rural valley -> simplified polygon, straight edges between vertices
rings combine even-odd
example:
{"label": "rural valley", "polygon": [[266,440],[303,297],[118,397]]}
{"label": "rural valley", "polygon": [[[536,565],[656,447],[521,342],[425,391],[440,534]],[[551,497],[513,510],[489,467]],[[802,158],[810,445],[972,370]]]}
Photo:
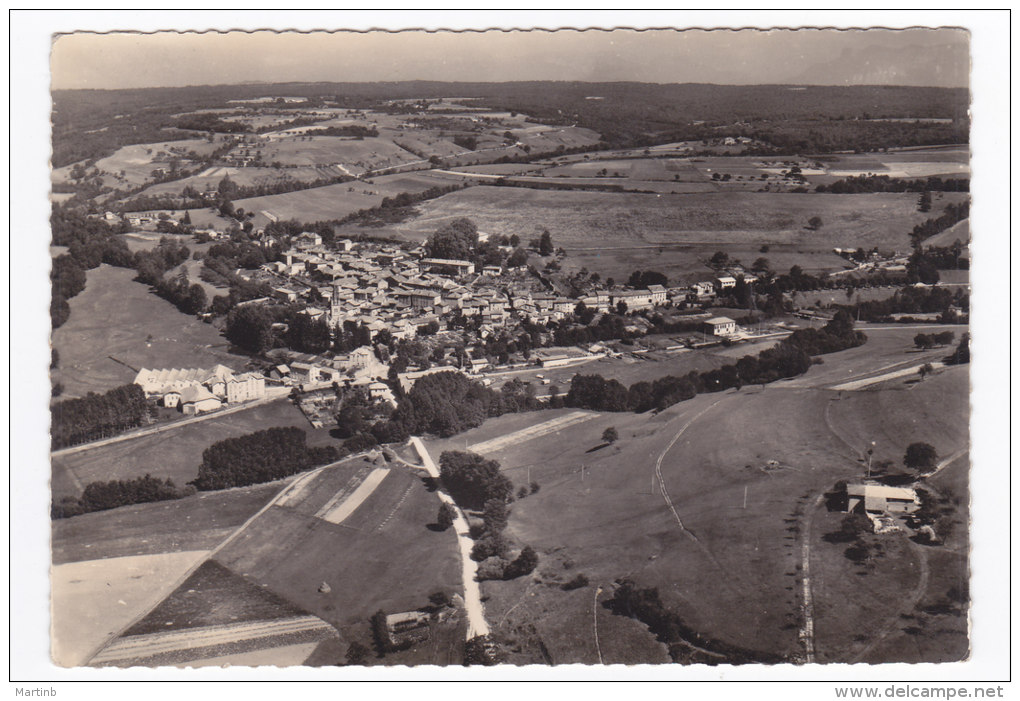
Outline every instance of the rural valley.
{"label": "rural valley", "polygon": [[52,657],[62,667],[702,664],[713,665],[954,662],[968,658],[969,640],[970,151],[969,89],[907,85],[744,85],[540,80],[416,82],[280,82],[109,89],[55,89],[52,94],[51,339]]}

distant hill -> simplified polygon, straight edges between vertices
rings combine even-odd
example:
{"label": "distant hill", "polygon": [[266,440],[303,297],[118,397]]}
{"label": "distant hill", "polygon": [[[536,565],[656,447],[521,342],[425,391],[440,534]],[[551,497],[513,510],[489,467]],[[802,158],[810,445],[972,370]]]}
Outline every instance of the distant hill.
{"label": "distant hill", "polygon": [[[227,101],[281,95],[310,98],[309,102],[286,106],[298,110],[321,104],[322,99],[343,107],[400,110],[409,108],[385,105],[386,101],[416,98],[462,97],[478,99],[479,106],[522,112],[551,124],[574,124],[598,131],[611,146],[637,145],[710,136],[751,135],[756,129],[783,149],[828,150],[966,142],[969,129],[966,116],[969,98],[967,89],[882,86],[822,86],[663,84],[624,82],[602,83],[537,81],[502,83],[405,82],[256,84],[113,90],[69,90],[53,92],[53,163],[57,167],[88,158],[101,157],[126,144],[163,141],[176,136],[164,129],[171,124],[171,115],[198,109],[226,106]],[[954,119],[953,125],[904,126],[891,124],[833,128],[832,123],[871,117],[897,118],[912,117]],[[800,138],[814,127],[823,127],[815,139]],[[863,132],[871,136],[861,142]]]}

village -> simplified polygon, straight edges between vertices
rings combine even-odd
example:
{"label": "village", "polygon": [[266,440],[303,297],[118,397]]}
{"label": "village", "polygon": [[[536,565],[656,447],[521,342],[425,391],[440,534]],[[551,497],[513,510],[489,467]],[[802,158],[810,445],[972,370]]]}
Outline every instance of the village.
{"label": "village", "polygon": [[[333,390],[361,389],[369,398],[396,407],[394,388],[407,393],[420,377],[442,371],[460,372],[489,385],[494,381],[483,374],[514,369],[568,367],[601,357],[620,356],[611,344],[595,342],[569,347],[546,347],[497,359],[482,352],[480,341],[507,332],[519,332],[523,323],[544,325],[569,320],[581,309],[593,314],[592,324],[607,312],[624,313],[709,303],[718,295],[732,289],[739,279],[749,285],[759,278],[739,267],[695,284],[668,288],[654,283],[641,290],[622,286],[595,289],[575,299],[553,293],[526,266],[488,265],[478,270],[471,261],[426,257],[424,243],[411,247],[344,239],[328,246],[317,233],[304,232],[292,239],[280,259],[254,270],[238,269],[235,274],[246,281],[265,283],[274,295],[238,302],[238,307],[281,304],[304,305],[300,313],[312,321],[324,321],[331,331],[354,326],[366,329],[374,341],[344,353],[308,354],[276,349],[266,355],[282,361],[263,367],[264,372],[236,372],[220,364],[210,369],[140,369],[133,381],[161,406],[189,415],[211,412],[225,406],[292,394],[316,429],[331,420],[323,414],[331,403],[319,401]],[[684,317],[700,324],[699,332],[677,337],[670,349],[695,348],[775,336],[774,330],[763,334],[743,329],[733,319],[692,308]],[[441,343],[428,367],[411,367],[390,376],[389,354],[378,339],[384,337],[397,340],[432,337]],[[643,317],[631,316],[625,329],[640,336],[650,326]],[[278,244],[279,240],[256,231],[262,245]],[[224,232],[204,231],[215,238],[228,238]],[[502,253],[509,255],[513,247],[501,246]],[[131,221],[144,227],[152,221]],[[459,350],[475,345],[470,354]],[[111,222],[117,218],[109,213],[104,218]]]}

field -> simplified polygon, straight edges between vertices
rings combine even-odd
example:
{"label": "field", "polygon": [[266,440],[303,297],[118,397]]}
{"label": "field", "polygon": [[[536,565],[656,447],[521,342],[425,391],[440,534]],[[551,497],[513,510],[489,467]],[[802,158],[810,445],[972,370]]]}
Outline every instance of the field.
{"label": "field", "polygon": [[[605,276],[626,277],[632,270],[647,268],[648,255],[656,255],[656,268],[675,278],[711,274],[703,262],[719,249],[749,264],[760,254],[761,245],[769,245],[767,256],[775,269],[784,271],[796,263],[807,270],[842,269],[847,264],[832,252],[833,247],[879,246],[883,250],[909,251],[909,230],[930,215],[918,212],[914,194],[835,195],[771,193],[708,193],[680,195],[586,192],[563,192],[481,186],[469,188],[419,205],[420,216],[393,228],[407,239],[418,240],[455,217],[468,216],[483,230],[498,234],[518,234],[526,241],[547,227],[556,245],[566,248],[570,268],[584,266]],[[806,221],[817,214],[824,222],[819,232],[808,229]],[[946,201],[955,201],[957,195],[946,193]]]}
{"label": "field", "polygon": [[[363,139],[354,139],[343,137],[316,136],[306,137],[297,136],[278,139],[261,144],[253,148],[261,153],[264,163],[278,162],[286,166],[342,166],[352,175],[420,160],[417,156],[397,146],[391,141],[377,137],[367,137]],[[245,146],[250,150],[254,147]]]}
{"label": "field", "polygon": [[281,400],[224,416],[190,424],[178,429],[167,431],[67,455],[52,458],[52,477],[51,490],[55,500],[68,495],[78,496],[89,482],[140,477],[148,473],[162,479],[170,477],[179,488],[196,478],[203,451],[214,442],[271,427],[293,426],[306,430],[309,445],[337,444],[326,429],[313,429],[297,407],[288,401]]}
{"label": "field", "polygon": [[[641,380],[652,380],[665,375],[679,375],[694,371],[702,372],[717,368],[729,362],[715,350],[671,351],[658,350],[638,355],[626,355],[621,358],[599,358],[584,363],[557,368],[531,368],[523,370],[489,374],[484,377],[492,378],[494,388],[513,379],[536,383],[544,379],[550,380],[550,385],[535,388],[539,395],[546,394],[551,386],[555,385],[563,395],[569,390],[571,378],[576,374],[600,374],[607,378],[616,379],[627,386]],[[743,350],[743,345],[734,347]],[[670,337],[654,337],[666,339]]]}
{"label": "field", "polygon": [[218,363],[240,370],[246,359],[228,352],[228,344],[214,327],[182,313],[168,302],[149,292],[148,287],[134,280],[134,270],[102,265],[88,272],[85,290],[69,301],[71,312],[69,320],[53,332],[52,341],[60,356],[60,365],[53,373],[53,380],[64,384],[64,397],[82,396],[90,391],[101,392],[132,381],[137,373],[132,368],[164,368],[211,367]]}
{"label": "field", "polygon": [[[380,608],[388,613],[412,610],[428,603],[428,595],[438,590],[451,594],[461,590],[460,567],[453,531],[435,532],[426,526],[434,521],[440,501],[426,489],[418,475],[394,468],[361,504],[338,525],[314,517],[309,510],[323,500],[320,491],[332,495],[337,483],[310,487],[313,502],[293,508],[273,507],[246,529],[244,537],[227,546],[216,558],[225,566],[339,628],[347,641],[355,639],[370,647],[367,619]],[[427,663],[446,660],[450,650],[427,646],[410,663]],[[323,581],[331,588],[326,594],[317,590]],[[345,464],[356,467],[360,460]]]}
{"label": "field", "polygon": [[[813,536],[815,557],[817,629],[825,661],[892,662],[950,661],[961,659],[968,650],[966,608],[952,591],[967,592],[969,499],[968,478],[969,460],[959,458],[922,486],[936,494],[946,515],[955,524],[945,546],[918,545],[901,534],[871,537],[884,552],[864,564],[855,564],[843,555],[847,544],[824,542],[823,534],[838,530],[841,514],[818,511]],[[892,461],[898,466],[907,444],[919,440],[933,444],[943,458],[968,445],[966,422],[968,395],[967,367],[947,369],[917,384],[889,383],[879,389],[846,394],[842,400],[832,403],[829,415],[834,426],[853,443],[863,445],[876,440],[875,462]],[[858,629],[857,620],[879,621],[877,636]],[[862,615],[848,620],[845,613],[848,600]]]}
{"label": "field", "polygon": [[52,654],[55,662],[63,666],[81,666],[103,641],[160,601],[172,588],[174,581],[205,556],[205,551],[186,551],[171,553],[86,561],[57,565],[51,569],[53,620]]}
{"label": "field", "polygon": [[216,167],[208,168],[197,174],[187,178],[153,185],[142,191],[138,196],[174,195],[179,196],[184,188],[189,185],[198,191],[215,190],[224,177],[228,177],[236,184],[244,187],[270,185],[286,181],[305,182],[342,176],[344,172],[335,166],[315,167],[308,166],[289,168],[251,167]]}
{"label": "field", "polygon": [[144,617],[125,631],[124,636],[141,635],[170,630],[176,630],[239,622],[284,618],[305,613],[271,593],[265,591],[231,572],[214,560],[207,560],[191,576]]}
{"label": "field", "polygon": [[[909,441],[928,437],[947,453],[965,442],[965,368],[948,370],[918,386],[893,383],[842,396],[820,389],[832,380],[871,370],[885,360],[902,360],[909,352],[911,328],[872,332],[877,359],[852,351],[825,356],[825,362],[797,381],[700,396],[657,415],[607,414],[534,438],[520,432],[555,417],[552,412],[501,417],[452,440],[429,445],[435,453],[506,436],[501,449],[491,452],[517,486],[534,479],[542,490],[513,504],[509,533],[539,550],[540,564],[536,575],[511,582],[486,582],[487,616],[498,637],[516,640],[515,662],[582,663],[598,661],[593,641],[592,610],[596,586],[603,587],[600,603],[612,598],[613,582],[623,576],[658,589],[663,601],[703,636],[746,649],[749,657],[773,653],[792,659],[803,658],[800,567],[803,526],[816,498],[836,481],[862,474],[861,452],[871,434],[882,435],[875,454],[898,461]],[[816,593],[818,660],[844,660],[853,640],[827,628],[827,612],[839,601],[841,622],[854,628],[848,635],[882,636],[888,619],[880,615],[847,616],[843,589],[835,592],[827,582],[841,581],[842,550],[834,562],[823,549],[832,545],[812,536],[812,572],[822,580]],[[865,590],[880,593],[884,613],[909,604],[918,580],[910,548],[890,538]],[[646,647],[617,651],[611,661],[632,663],[652,659],[655,642],[645,633]],[[642,626],[599,610],[599,639],[612,639],[615,625]],[[560,585],[583,572],[591,584],[567,593]],[[600,438],[606,426],[616,426],[621,439],[609,447]],[[778,470],[764,470],[767,460],[778,460]],[[824,513],[815,513],[815,526],[824,527]],[[961,575],[954,564],[945,581]],[[663,491],[674,505],[675,515],[664,501]]]}
{"label": "field", "polygon": [[211,550],[284,488],[279,482],[234,489],[201,493],[179,500],[136,505],[52,521],[51,550],[54,565],[109,558],[152,555],[175,552]]}
{"label": "field", "polygon": [[[152,179],[152,171],[156,168],[169,168],[170,159],[176,158],[182,168],[187,168],[190,162],[181,157],[190,150],[202,155],[212,152],[217,147],[203,139],[186,140],[158,143],[136,144],[122,147],[112,154],[95,162],[95,167],[107,174],[103,181],[115,187],[136,186]],[[53,182],[68,182],[73,165],[53,169],[51,176]]]}
{"label": "field", "polygon": [[380,206],[384,197],[391,197],[403,193],[419,193],[432,187],[452,184],[449,179],[412,173],[375,177],[370,184],[360,181],[339,184],[275,195],[238,200],[234,205],[257,213],[268,212],[280,219],[296,219],[306,222],[341,218],[359,210]]}

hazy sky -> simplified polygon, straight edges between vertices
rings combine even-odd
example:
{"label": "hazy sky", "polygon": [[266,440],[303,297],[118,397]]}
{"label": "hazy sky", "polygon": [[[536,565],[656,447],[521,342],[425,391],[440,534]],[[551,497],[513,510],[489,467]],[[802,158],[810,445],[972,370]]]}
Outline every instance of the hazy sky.
{"label": "hazy sky", "polygon": [[734,84],[886,84],[967,87],[969,76],[968,32],[953,29],[881,30],[806,30],[587,31],[454,33],[450,32],[227,33],[75,34],[56,37],[52,53],[52,85],[53,89],[151,87],[287,81],[395,81],[399,80],[484,81],[544,80],[683,82]]}

